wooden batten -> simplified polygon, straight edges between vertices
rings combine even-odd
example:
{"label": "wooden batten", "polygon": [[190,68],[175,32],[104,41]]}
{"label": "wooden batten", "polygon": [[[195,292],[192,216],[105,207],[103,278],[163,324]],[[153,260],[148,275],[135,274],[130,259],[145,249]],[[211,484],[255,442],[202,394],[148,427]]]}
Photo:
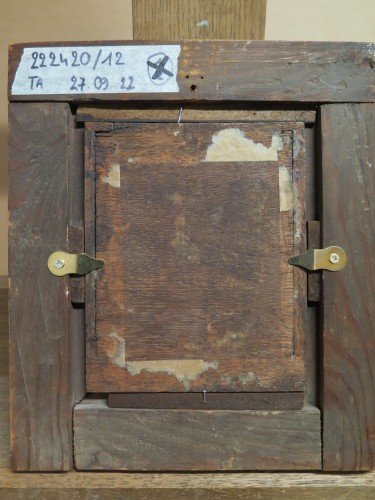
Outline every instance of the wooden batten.
{"label": "wooden batten", "polygon": [[[173,45],[180,43],[181,49],[178,67],[177,82],[180,92],[160,93],[85,94],[33,95],[28,96],[28,100],[44,101],[48,98],[56,101],[73,102],[146,101],[151,99],[155,101],[221,101],[305,103],[340,102],[374,102],[375,96],[373,81],[373,63],[374,58],[372,44],[319,42],[279,42],[247,40],[243,41],[195,41],[165,42]],[[54,47],[56,43],[13,44],[9,48],[9,101],[24,101],[26,96],[12,95],[11,91],[16,71],[25,47]],[[95,42],[60,42],[58,47],[71,46],[96,46],[113,45],[114,42]],[[121,45],[152,45],[156,42],[128,42],[117,42]]]}
{"label": "wooden batten", "polygon": [[320,411],[310,405],[299,411],[281,411],[261,412],[241,411],[147,410],[109,408],[104,400],[85,400],[74,408],[74,443],[76,455],[76,465],[78,470],[137,470],[174,471],[191,470],[195,471],[256,470],[319,470],[321,466],[320,429]]}
{"label": "wooden batten", "polygon": [[135,106],[130,103],[127,105],[107,106],[103,107],[93,106],[80,106],[77,110],[76,118],[78,122],[159,122],[176,122],[180,123],[191,122],[213,122],[217,123],[240,122],[302,122],[308,124],[313,124],[316,120],[316,113],[315,109],[302,111],[298,110],[275,110],[271,111],[267,110],[248,109],[243,109],[244,105],[240,106],[218,105],[208,105],[196,106],[189,104],[182,106],[165,106]]}

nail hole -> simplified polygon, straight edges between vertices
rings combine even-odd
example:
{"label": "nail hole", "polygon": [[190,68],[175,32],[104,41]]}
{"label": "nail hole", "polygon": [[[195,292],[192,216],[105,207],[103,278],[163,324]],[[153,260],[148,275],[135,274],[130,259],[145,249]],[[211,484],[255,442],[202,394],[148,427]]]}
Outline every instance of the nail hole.
{"label": "nail hole", "polygon": [[204,78],[204,76],[199,77],[203,80]]}
{"label": "nail hole", "polygon": [[185,77],[186,79],[190,79],[188,78],[191,76],[187,75]]}
{"label": "nail hole", "polygon": [[196,85],[191,85],[190,88],[191,91],[196,91],[197,87]]}

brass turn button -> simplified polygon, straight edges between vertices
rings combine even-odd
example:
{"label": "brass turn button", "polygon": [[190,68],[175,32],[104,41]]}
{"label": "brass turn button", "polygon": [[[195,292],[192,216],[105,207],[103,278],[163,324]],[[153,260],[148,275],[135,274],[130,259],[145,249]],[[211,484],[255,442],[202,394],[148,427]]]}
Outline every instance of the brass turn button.
{"label": "brass turn button", "polygon": [[298,256],[294,256],[289,259],[289,264],[296,266],[302,267],[308,270],[313,271],[319,270],[338,271],[345,267],[347,260],[346,253],[341,247],[335,246],[331,246],[323,249],[311,249]]}
{"label": "brass turn button", "polygon": [[91,257],[84,253],[72,254],[60,251],[56,251],[49,256],[48,263],[48,268],[51,273],[56,276],[64,276],[69,274],[78,275],[84,275],[94,270],[102,268],[104,265],[104,261]]}

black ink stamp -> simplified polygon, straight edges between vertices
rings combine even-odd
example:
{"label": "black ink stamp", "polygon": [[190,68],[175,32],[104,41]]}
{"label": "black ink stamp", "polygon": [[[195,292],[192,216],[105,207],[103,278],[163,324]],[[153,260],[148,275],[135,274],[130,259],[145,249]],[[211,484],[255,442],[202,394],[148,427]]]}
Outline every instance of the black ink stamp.
{"label": "black ink stamp", "polygon": [[164,53],[160,52],[150,56],[147,61],[148,71],[149,76],[152,83],[156,85],[162,85],[166,83],[170,78],[174,76],[173,69],[173,63],[170,57]]}

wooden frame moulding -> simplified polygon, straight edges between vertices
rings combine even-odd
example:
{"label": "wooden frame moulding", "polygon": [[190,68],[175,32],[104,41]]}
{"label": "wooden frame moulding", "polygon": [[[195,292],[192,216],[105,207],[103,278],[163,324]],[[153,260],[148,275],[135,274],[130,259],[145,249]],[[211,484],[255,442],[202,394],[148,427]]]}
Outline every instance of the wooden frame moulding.
{"label": "wooden frame moulding", "polygon": [[[323,381],[322,385],[323,423],[323,468],[330,471],[367,470],[374,466],[375,411],[373,398],[375,373],[374,342],[374,267],[374,189],[375,181],[373,132],[375,92],[373,70],[375,54],[374,44],[338,43],[242,42],[182,42],[177,81],[181,91],[168,94],[112,94],[33,96],[12,96],[11,87],[24,47],[48,46],[48,44],[18,44],[10,47],[9,83],[10,115],[10,306],[12,450],[14,470],[69,470],[73,467],[71,411],[82,394],[82,383],[72,372],[82,373],[82,366],[75,366],[71,353],[70,326],[72,307],[68,299],[69,281],[65,278],[58,281],[48,274],[45,263],[49,253],[57,248],[69,251],[75,230],[68,229],[79,223],[79,215],[69,216],[68,188],[72,163],[70,130],[74,130],[74,122],[68,103],[76,104],[113,101],[206,102],[239,102],[256,103],[268,109],[275,105],[300,109],[306,104],[322,106],[321,117],[323,194],[322,198],[323,244],[339,244],[348,251],[348,265],[342,273],[323,274]],[[88,402],[76,407],[76,419],[90,418],[90,411],[98,412],[103,405]],[[114,42],[86,42],[90,46]],[[117,42],[123,44],[138,44],[143,42]],[[348,141],[343,149],[343,135]],[[84,407],[91,404],[85,416]]]}

